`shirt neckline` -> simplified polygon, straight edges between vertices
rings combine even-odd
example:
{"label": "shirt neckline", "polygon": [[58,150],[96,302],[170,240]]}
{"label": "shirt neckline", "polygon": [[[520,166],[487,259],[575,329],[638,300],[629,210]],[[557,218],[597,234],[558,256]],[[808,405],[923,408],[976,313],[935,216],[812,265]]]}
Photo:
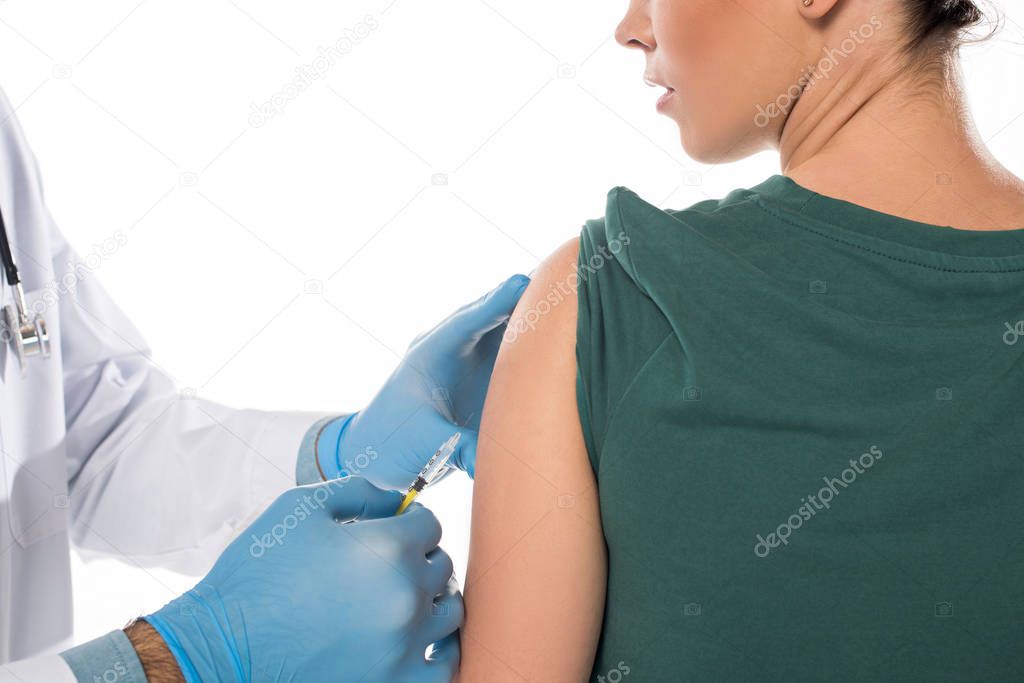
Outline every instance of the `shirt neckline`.
{"label": "shirt neckline", "polygon": [[1024,228],[1000,230],[971,230],[921,222],[885,213],[844,200],[820,194],[801,185],[785,175],[777,174],[750,188],[760,199],[788,212],[829,224],[834,229],[866,236],[874,242],[889,243],[926,251],[966,258],[1006,259],[1005,265],[1024,264]]}

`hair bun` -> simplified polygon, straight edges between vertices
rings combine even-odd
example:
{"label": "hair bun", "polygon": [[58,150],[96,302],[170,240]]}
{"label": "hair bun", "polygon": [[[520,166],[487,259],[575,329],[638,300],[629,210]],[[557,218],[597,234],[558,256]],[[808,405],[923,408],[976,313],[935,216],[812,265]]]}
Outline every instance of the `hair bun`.
{"label": "hair bun", "polygon": [[956,29],[963,29],[979,23],[985,16],[973,0],[937,0],[934,4],[939,6],[939,16],[940,22]]}
{"label": "hair bun", "polygon": [[909,37],[908,48],[912,50],[920,46],[932,43],[932,37],[939,37],[947,47],[958,45],[966,32],[971,28],[983,22],[986,15],[979,7],[977,0],[905,0],[909,21]]}

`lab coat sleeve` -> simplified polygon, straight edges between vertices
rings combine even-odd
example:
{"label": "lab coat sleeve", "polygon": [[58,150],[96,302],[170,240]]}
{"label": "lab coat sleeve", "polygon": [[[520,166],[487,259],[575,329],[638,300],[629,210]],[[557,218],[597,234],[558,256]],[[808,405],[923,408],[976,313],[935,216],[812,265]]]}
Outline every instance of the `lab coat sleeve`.
{"label": "lab coat sleeve", "polygon": [[[294,484],[300,443],[322,413],[280,412],[230,408],[179,389],[166,371],[150,358],[149,348],[124,314],[117,308],[92,275],[77,280],[60,303],[60,341],[62,348],[73,543],[88,557],[95,554],[120,556],[143,566],[164,566],[195,574],[204,573],[223,547],[277,494]],[[81,262],[54,228],[55,266]]]}
{"label": "lab coat sleeve", "polygon": [[[152,359],[145,340],[99,284],[93,269],[69,246],[44,205],[33,158],[26,150],[52,246],[53,275],[59,295],[56,307],[60,314],[56,334],[63,379],[72,540],[84,557],[115,556],[141,566],[162,566],[192,574],[204,574],[222,549],[274,496],[295,483],[297,455],[304,435],[324,413],[263,411],[228,407],[180,389],[165,369]],[[128,240],[115,232],[115,242]]]}

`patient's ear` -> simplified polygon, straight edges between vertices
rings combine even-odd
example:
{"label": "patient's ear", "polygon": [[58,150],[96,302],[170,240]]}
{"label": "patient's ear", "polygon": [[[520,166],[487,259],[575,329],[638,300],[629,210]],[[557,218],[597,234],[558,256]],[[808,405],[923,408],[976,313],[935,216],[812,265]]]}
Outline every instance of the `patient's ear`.
{"label": "patient's ear", "polygon": [[806,0],[791,0],[796,6],[801,15],[808,19],[820,19],[834,10],[840,0],[813,0],[809,2]]}

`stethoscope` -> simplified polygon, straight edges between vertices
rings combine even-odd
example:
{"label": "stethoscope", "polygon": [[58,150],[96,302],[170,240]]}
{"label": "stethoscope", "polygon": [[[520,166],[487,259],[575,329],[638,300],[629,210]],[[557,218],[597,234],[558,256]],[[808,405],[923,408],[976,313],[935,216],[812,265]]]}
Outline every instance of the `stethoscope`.
{"label": "stethoscope", "polygon": [[28,358],[36,356],[47,359],[50,355],[50,342],[44,318],[38,314],[28,314],[18,268],[13,257],[3,216],[0,210],[0,255],[7,284],[13,289],[15,304],[3,306],[3,335],[11,345],[18,360],[22,376],[26,375],[26,362]]}

